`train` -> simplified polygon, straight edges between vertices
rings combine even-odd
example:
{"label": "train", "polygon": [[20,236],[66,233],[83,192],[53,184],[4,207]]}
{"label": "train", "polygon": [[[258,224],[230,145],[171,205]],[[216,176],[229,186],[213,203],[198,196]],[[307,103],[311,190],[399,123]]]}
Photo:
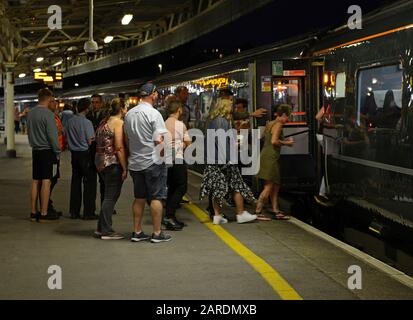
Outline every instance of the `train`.
{"label": "train", "polygon": [[[236,98],[248,99],[248,111],[252,112],[258,108],[266,108],[268,112],[265,117],[251,119],[251,128],[263,128],[274,116],[274,108],[281,103],[291,104],[293,113],[284,130],[284,136],[293,136],[296,143],[293,147],[281,151],[282,193],[294,203],[297,212],[310,210],[311,214],[306,219],[311,223],[321,225],[329,231],[340,233],[342,238],[358,238],[358,246],[362,249],[368,244],[360,245],[361,231],[369,232],[374,237],[383,238],[406,254],[413,254],[413,20],[413,1],[398,1],[362,17],[362,29],[351,29],[346,25],[307,34],[205,63],[182,70],[161,75],[149,80],[157,84],[163,96],[173,92],[178,86],[185,85],[189,90],[188,104],[191,108],[191,127],[202,129],[221,88],[228,88],[233,91]],[[59,96],[63,100],[74,99],[100,92],[108,96],[122,93],[133,99],[140,84],[149,79],[135,79],[122,82],[66,91]],[[387,262],[394,263],[398,250],[386,250],[378,255]],[[325,203],[316,201],[322,182],[328,192],[329,201]],[[413,264],[410,260],[399,267],[413,273]],[[250,176],[250,183],[257,193],[261,184]],[[325,112],[320,120],[315,119],[321,108]]]}

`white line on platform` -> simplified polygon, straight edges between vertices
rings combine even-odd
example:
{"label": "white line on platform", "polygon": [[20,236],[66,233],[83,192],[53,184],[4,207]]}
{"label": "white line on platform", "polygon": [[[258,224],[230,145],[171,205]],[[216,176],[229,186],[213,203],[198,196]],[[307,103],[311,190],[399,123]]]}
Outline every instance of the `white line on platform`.
{"label": "white line on platform", "polygon": [[403,284],[413,289],[413,278],[400,271],[369,255],[321,231],[297,219],[292,217],[288,222],[289,222],[320,238],[345,251],[351,255],[376,268]]}
{"label": "white line on platform", "polygon": [[[290,221],[287,221],[316,236],[341,249],[351,255],[357,258],[379,270],[388,275],[392,278],[405,285],[413,289],[413,278],[404,273],[369,255],[323,232],[295,218],[291,217]],[[202,178],[202,174],[199,173],[192,170],[187,170],[192,174],[198,177]]]}

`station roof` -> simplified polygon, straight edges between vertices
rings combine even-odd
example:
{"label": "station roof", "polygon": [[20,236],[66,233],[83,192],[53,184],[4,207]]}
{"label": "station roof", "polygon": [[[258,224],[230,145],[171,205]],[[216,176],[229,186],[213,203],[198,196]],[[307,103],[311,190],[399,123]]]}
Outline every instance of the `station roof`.
{"label": "station roof", "polygon": [[[40,64],[35,61],[38,56],[47,57],[43,64],[56,64],[64,58],[74,58],[81,59],[86,55],[83,50],[83,43],[88,40],[89,32],[89,0],[66,0],[62,1],[38,0],[8,0],[5,9],[5,15],[10,23],[10,28],[19,33],[16,45],[19,47],[16,52],[20,67],[23,73],[25,67],[35,67]],[[141,37],[143,32],[161,24],[162,19],[173,14],[189,11],[192,1],[184,0],[120,0],[116,1],[96,0],[94,4],[94,39],[100,44],[100,49],[104,49],[104,38],[109,35],[114,37],[111,47],[112,51],[126,42],[138,41]],[[48,20],[52,13],[48,13],[48,8],[52,5],[58,5],[62,10],[62,30],[51,30],[48,26]],[[129,25],[122,25],[121,20],[125,13],[133,14],[134,18]]]}
{"label": "station roof", "polygon": [[[253,3],[248,0],[229,1],[221,0],[94,0],[94,40],[100,45],[96,55],[92,57],[87,56],[82,46],[89,38],[89,0],[7,0],[0,3],[0,61],[16,61],[15,74],[24,73],[29,76],[36,68],[62,70],[69,76],[99,70],[161,52],[191,40],[252,10],[271,1],[269,0],[257,0]],[[48,13],[49,6],[58,5],[62,11],[62,29],[50,30],[47,22],[54,12]],[[122,25],[121,20],[125,14],[133,14],[133,20],[127,25]],[[113,36],[111,43],[104,43],[105,36]],[[14,44],[14,52],[10,52],[10,38]],[[144,50],[134,51],[129,50],[147,46]],[[22,78],[17,80],[16,84],[25,84]],[[213,16],[208,15],[213,11],[219,12]],[[192,23],[200,17],[205,20]],[[36,61],[40,57],[45,59],[40,62]]]}

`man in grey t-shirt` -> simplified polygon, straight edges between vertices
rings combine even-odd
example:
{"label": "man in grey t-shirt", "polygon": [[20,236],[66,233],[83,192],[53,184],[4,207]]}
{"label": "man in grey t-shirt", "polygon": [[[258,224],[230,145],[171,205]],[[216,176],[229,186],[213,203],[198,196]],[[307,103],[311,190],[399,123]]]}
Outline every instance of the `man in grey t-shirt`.
{"label": "man in grey t-shirt", "polygon": [[[127,138],[130,156],[128,160],[130,173],[133,179],[135,200],[133,205],[134,217],[134,230],[131,240],[135,242],[150,240],[155,243],[168,241],[172,238],[161,231],[161,224],[163,209],[162,201],[166,200],[167,194],[167,169],[165,163],[160,164],[156,154],[155,147],[163,142],[163,135],[168,134],[162,115],[153,106],[159,97],[154,84],[148,83],[141,87],[141,102],[127,113],[124,124],[126,138]],[[153,225],[153,233],[151,238],[144,234],[141,227],[142,217],[146,202],[150,203]]]}
{"label": "man in grey t-shirt", "polygon": [[[48,207],[50,195],[51,181],[54,175],[53,171],[57,166],[57,159],[61,151],[58,144],[58,132],[54,115],[48,108],[50,104],[54,102],[53,92],[46,88],[39,90],[38,95],[39,105],[32,109],[27,116],[27,126],[29,143],[32,149],[32,164],[33,178],[31,192],[31,220],[40,222],[52,220],[57,220],[58,216],[48,212]],[[37,209],[37,201],[40,193],[40,213]]]}

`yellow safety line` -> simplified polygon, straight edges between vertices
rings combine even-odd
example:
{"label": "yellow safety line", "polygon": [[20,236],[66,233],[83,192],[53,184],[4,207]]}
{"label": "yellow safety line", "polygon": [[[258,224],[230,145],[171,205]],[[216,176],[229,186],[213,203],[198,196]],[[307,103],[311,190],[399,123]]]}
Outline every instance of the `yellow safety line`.
{"label": "yellow safety line", "polygon": [[204,211],[194,204],[190,202],[190,203],[183,206],[190,211],[225,243],[233,250],[250,264],[266,281],[283,300],[302,300],[302,298],[279,273],[264,260],[255,254],[245,246],[221,226],[212,224],[208,216]]}

